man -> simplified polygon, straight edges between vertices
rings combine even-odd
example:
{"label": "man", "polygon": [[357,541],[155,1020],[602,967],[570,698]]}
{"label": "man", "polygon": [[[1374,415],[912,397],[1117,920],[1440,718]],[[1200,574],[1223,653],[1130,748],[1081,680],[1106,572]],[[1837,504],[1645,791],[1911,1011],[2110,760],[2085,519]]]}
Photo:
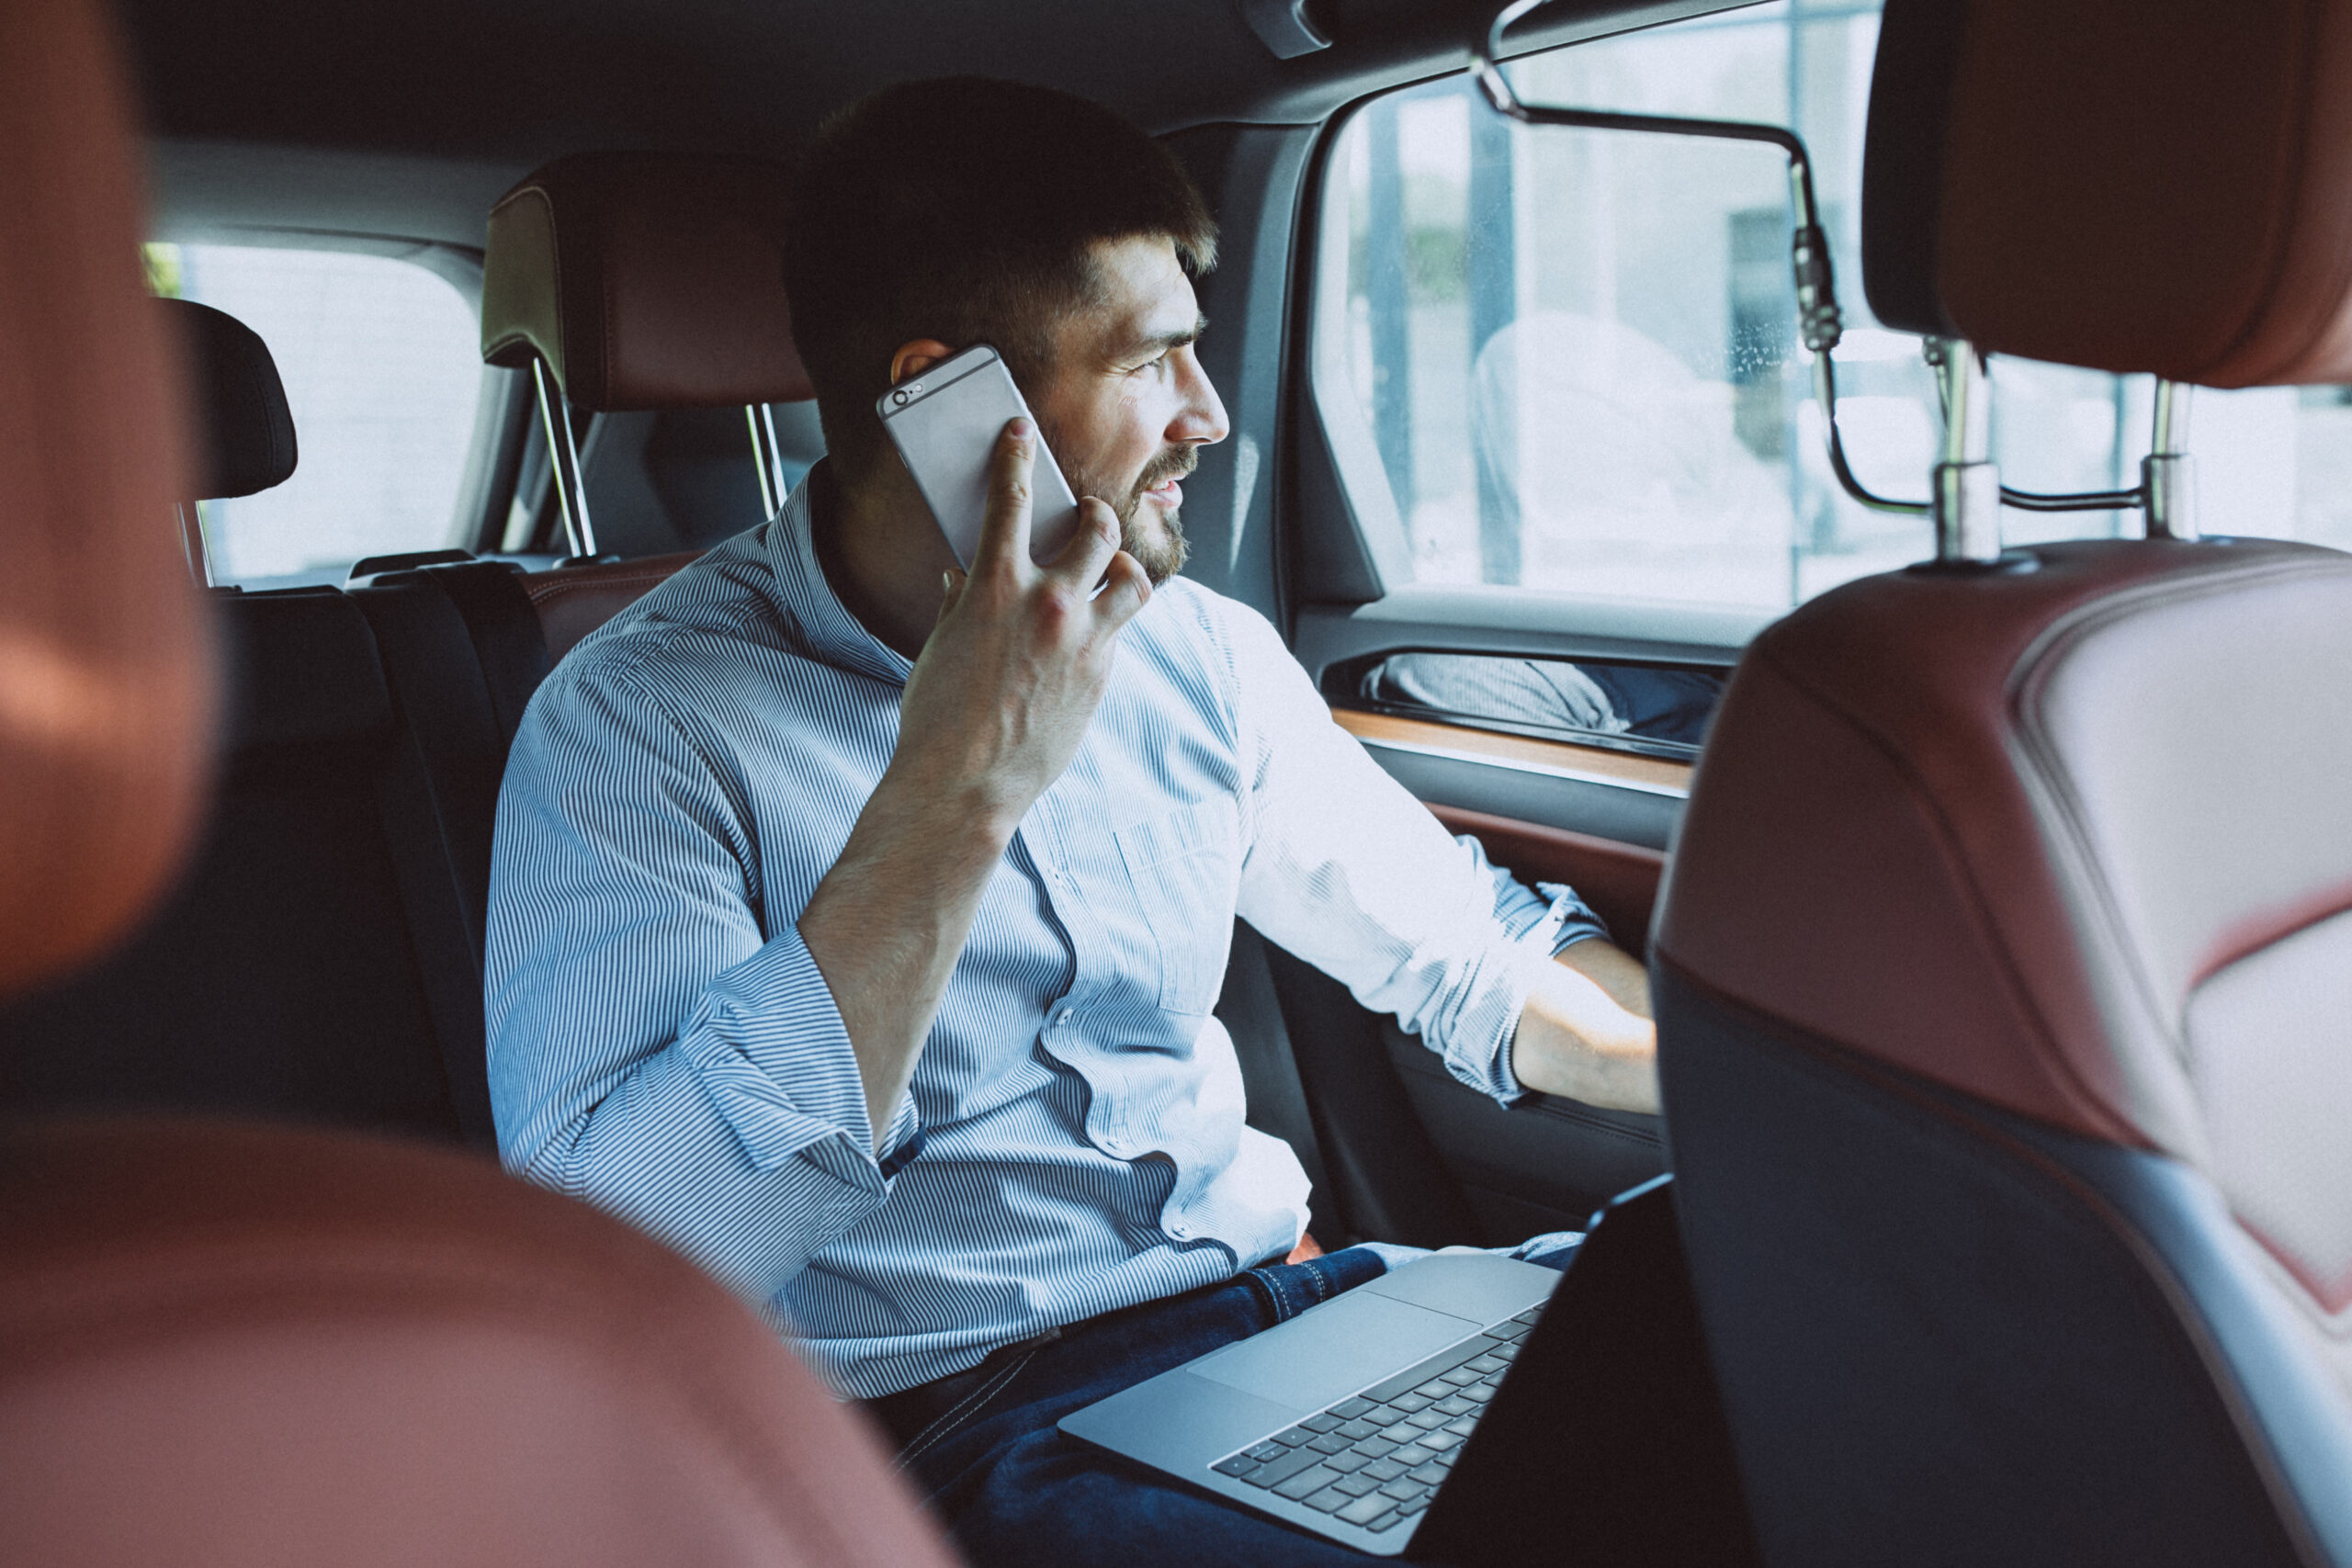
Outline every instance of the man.
{"label": "man", "polygon": [[[518,737],[500,807],[490,939],[491,1076],[503,1155],[513,1168],[641,1222],[763,1302],[849,1393],[872,1401],[975,1557],[1045,1561],[1074,1552],[1308,1562],[1351,1554],[1250,1516],[1091,1463],[1050,1429],[1066,1410],[1380,1271],[1367,1250],[1283,1266],[1304,1226],[1306,1179],[1288,1147],[1247,1127],[1232,1043],[1212,1017],[1236,913],[1422,1034],[1462,1078],[1508,1101],[1532,1088],[1647,1111],[1657,1095],[1644,976],[1566,888],[1539,897],[1451,839],[1342,732],[1263,618],[1182,580],[1182,479],[1227,424],[1192,348],[1202,326],[1191,277],[1212,264],[1215,229],[1194,187],[1156,142],[1092,104],[1007,84],[954,80],[889,88],[828,126],[800,175],[786,274],[831,453],[773,522],[708,555],[578,649],[539,691]],[[1012,424],[993,453],[994,499],[969,576],[963,574],[871,412],[888,388],[977,341],[1001,352],[1083,507],[1079,536],[1046,567],[1028,560],[1028,485],[1038,434]]]}

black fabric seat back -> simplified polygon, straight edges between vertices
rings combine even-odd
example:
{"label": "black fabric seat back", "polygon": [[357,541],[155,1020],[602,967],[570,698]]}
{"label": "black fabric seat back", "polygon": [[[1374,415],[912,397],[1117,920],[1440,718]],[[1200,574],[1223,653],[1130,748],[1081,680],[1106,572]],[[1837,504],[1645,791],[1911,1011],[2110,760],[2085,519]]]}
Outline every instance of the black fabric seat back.
{"label": "black fabric seat back", "polygon": [[[481,1054],[481,994],[491,857],[497,799],[509,748],[534,692],[551,663],[523,576],[503,564],[485,560],[391,574],[350,592],[372,627],[395,711],[414,742],[422,774],[415,823],[396,830],[436,853],[450,883],[455,925],[446,935],[419,930],[418,938],[439,953],[438,967],[465,975],[465,1048],[478,1063],[465,1077],[477,1081]],[[437,903],[417,911],[424,923],[435,923]]]}
{"label": "black fabric seat back", "polygon": [[[159,1108],[215,1110],[458,1139],[462,1125],[428,987],[447,976],[447,957],[424,952],[412,929],[412,899],[433,900],[428,868],[439,852],[429,815],[419,810],[422,778],[413,739],[398,721],[368,622],[349,595],[323,588],[215,597],[230,667],[229,738],[213,807],[198,858],[159,913],[129,943],[92,967],[0,1014],[0,1102],[13,1109]],[[402,843],[387,824],[405,821],[417,831]],[[455,917],[456,895],[445,886],[437,897]]]}

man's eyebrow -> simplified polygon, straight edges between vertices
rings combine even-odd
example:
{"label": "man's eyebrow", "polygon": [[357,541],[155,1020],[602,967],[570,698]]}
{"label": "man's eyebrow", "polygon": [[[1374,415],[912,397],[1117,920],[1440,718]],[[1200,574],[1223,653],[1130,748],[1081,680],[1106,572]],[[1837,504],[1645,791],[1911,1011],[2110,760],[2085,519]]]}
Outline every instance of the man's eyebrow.
{"label": "man's eyebrow", "polygon": [[1207,318],[1203,313],[1189,327],[1143,337],[1133,341],[1116,358],[1121,362],[1146,360],[1196,341],[1204,332],[1208,324]]}

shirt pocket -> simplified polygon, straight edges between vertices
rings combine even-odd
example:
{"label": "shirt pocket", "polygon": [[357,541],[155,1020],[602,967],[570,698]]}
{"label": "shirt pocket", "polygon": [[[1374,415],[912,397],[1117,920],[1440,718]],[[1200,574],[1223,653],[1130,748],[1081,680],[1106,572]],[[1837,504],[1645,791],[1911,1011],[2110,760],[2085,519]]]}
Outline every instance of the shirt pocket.
{"label": "shirt pocket", "polygon": [[1172,1012],[1206,1016],[1212,1010],[1220,992],[1230,944],[1238,883],[1238,813],[1232,800],[1212,798],[1121,828],[1113,834],[1159,959],[1159,1007]]}

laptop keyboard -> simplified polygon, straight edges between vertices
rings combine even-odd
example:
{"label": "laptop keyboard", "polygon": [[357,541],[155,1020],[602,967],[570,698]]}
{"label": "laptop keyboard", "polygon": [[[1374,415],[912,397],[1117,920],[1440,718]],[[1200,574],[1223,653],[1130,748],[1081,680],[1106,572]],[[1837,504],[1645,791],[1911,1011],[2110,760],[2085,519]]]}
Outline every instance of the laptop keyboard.
{"label": "laptop keyboard", "polygon": [[1213,1471],[1379,1534],[1414,1518],[1426,1509],[1541,1310],[1539,1306],[1500,1324],[1212,1465]]}

